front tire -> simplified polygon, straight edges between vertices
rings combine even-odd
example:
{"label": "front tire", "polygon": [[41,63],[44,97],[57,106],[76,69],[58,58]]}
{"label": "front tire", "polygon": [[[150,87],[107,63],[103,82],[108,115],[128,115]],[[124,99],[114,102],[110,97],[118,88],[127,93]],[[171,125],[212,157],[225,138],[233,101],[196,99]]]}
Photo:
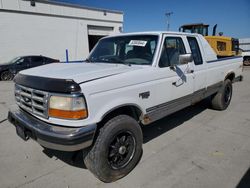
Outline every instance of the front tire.
{"label": "front tire", "polygon": [[142,133],[141,129],[139,125],[134,119],[129,116],[125,115],[120,115],[111,119],[101,128],[98,136],[94,145],[90,151],[87,155],[84,160],[86,167],[99,179],[104,182],[112,182],[117,180],[127,175],[136,165],[139,161],[141,156],[142,150],[142,144],[143,140]]}
{"label": "front tire", "polygon": [[6,81],[12,80],[14,76],[10,71],[4,71],[3,73],[2,71],[0,78],[1,76],[1,80]]}
{"label": "front tire", "polygon": [[229,105],[231,101],[233,89],[231,80],[227,79],[226,79],[223,84],[223,85],[217,93],[213,96],[212,95],[211,105],[213,109],[218,110],[225,110]]}

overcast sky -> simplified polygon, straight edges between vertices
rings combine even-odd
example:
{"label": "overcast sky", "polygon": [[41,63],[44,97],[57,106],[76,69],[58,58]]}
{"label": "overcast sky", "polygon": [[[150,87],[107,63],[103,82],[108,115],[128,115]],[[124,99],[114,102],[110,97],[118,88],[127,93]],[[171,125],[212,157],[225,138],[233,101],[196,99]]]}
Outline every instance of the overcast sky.
{"label": "overcast sky", "polygon": [[180,25],[191,23],[205,23],[210,25],[210,35],[212,32],[212,27],[218,23],[217,32],[223,32],[225,36],[230,36],[240,38],[250,38],[250,0],[185,0],[187,1],[179,0],[157,0],[151,1],[143,0],[145,1],[115,0],[55,0],[57,1],[61,1],[88,6],[123,11],[124,15],[124,32],[142,31],[165,30],[167,29],[167,23],[165,13],[168,12],[173,12],[170,19],[170,30],[177,31]]}

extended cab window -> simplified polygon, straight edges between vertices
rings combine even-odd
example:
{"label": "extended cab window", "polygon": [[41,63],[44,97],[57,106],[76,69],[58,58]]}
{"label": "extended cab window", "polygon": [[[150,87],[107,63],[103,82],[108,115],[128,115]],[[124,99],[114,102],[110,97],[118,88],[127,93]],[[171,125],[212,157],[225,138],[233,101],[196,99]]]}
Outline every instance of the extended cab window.
{"label": "extended cab window", "polygon": [[194,61],[195,65],[201,65],[203,62],[201,54],[197,40],[195,37],[187,37],[190,47]]}
{"label": "extended cab window", "polygon": [[166,37],[164,43],[160,60],[159,65],[159,67],[167,67],[179,64],[179,56],[180,54],[184,54],[186,53],[185,48],[183,43],[182,38],[178,37]]}

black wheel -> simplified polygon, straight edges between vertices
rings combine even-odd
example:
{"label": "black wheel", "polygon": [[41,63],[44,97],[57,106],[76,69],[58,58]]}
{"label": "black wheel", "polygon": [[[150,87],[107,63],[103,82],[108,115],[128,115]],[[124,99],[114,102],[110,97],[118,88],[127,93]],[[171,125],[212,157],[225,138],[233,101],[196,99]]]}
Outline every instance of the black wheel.
{"label": "black wheel", "polygon": [[99,179],[104,182],[112,182],[117,180],[127,175],[136,165],[139,161],[141,156],[142,150],[142,144],[143,138],[141,129],[138,123],[132,118],[126,115],[120,115],[115,117],[110,120],[101,128],[98,136],[94,145],[90,151],[87,155],[84,160],[86,167]]}
{"label": "black wheel", "polygon": [[218,110],[225,110],[229,105],[231,101],[233,89],[231,80],[228,79],[224,81],[223,85],[219,91],[213,96],[212,95],[211,105],[212,103],[212,108]]}
{"label": "black wheel", "polygon": [[5,71],[1,73],[1,80],[5,81],[12,80],[14,76],[13,75],[10,71]]}
{"label": "black wheel", "polygon": [[243,62],[244,67],[245,66],[249,66],[250,64],[250,56],[249,58],[245,58]]}

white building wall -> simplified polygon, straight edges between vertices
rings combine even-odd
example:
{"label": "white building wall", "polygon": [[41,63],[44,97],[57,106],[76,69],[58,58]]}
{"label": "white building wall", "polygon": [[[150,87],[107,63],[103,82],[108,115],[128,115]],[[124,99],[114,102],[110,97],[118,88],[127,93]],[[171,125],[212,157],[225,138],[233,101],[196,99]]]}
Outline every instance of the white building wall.
{"label": "white building wall", "polygon": [[105,16],[104,13],[105,9],[98,9],[86,7],[76,7],[64,6],[51,3],[45,3],[47,2],[41,3],[37,2],[35,7],[30,6],[30,1],[24,0],[1,0],[2,2],[2,8],[8,10],[16,10],[29,12],[40,13],[61,16],[73,16],[81,18],[90,19],[99,19],[112,22],[114,21],[119,22],[123,22],[123,15],[121,12],[109,10],[106,10],[107,14]]}
{"label": "white building wall", "polygon": [[115,33],[120,31],[119,29],[122,25],[123,16],[121,13],[109,12],[108,11],[106,17],[103,11],[99,10],[93,10],[78,8],[74,8],[40,3],[36,3],[36,7],[31,7],[29,1],[15,0],[0,0],[0,49],[0,63],[5,62],[17,56],[26,55],[43,55],[59,59],[65,62],[65,50],[68,49],[70,60],[76,60],[85,59],[89,52],[88,43],[88,25],[106,27],[113,27]]}

